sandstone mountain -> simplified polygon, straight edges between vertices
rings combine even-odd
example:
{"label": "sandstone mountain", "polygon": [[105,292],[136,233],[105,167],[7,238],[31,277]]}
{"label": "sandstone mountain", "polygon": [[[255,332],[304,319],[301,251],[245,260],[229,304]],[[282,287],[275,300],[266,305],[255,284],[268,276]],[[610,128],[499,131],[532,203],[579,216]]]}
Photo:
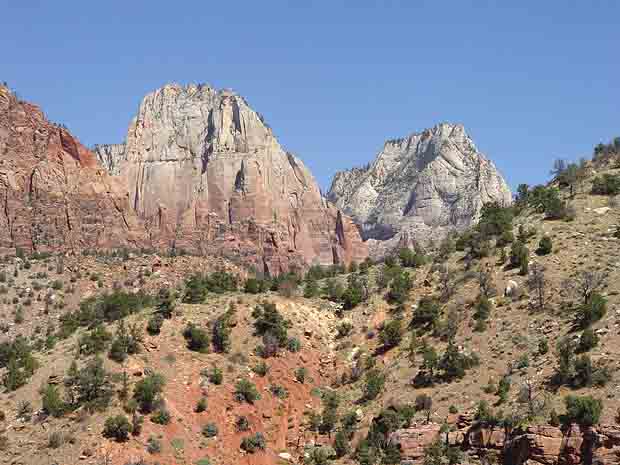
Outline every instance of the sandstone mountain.
{"label": "sandstone mountain", "polygon": [[125,143],[121,145],[102,145],[96,147],[97,157],[111,174],[117,175],[128,188],[132,208],[156,234],[152,239],[157,243],[157,236],[168,238],[172,246],[211,252],[233,250],[247,261],[254,261],[258,269],[276,273],[287,269],[297,258],[306,263],[346,263],[363,260],[367,253],[354,224],[324,199],[314,178],[299,159],[282,148],[260,114],[251,109],[242,97],[228,90],[218,90],[206,85],[184,85],[170,84],[147,95],[130,125]]}
{"label": "sandstone mountain", "polygon": [[120,180],[110,176],[99,166],[93,153],[88,150],[63,127],[49,122],[37,106],[21,101],[5,86],[0,85],[0,192],[2,207],[0,218],[0,246],[5,249],[20,247],[30,251],[52,249],[61,250],[100,249],[125,246],[135,247],[143,242],[145,235],[139,221],[132,211],[128,202],[127,192]]}
{"label": "sandstone mountain", "polygon": [[479,152],[462,125],[443,123],[419,133],[414,133],[406,138],[387,141],[375,160],[369,166],[336,173],[327,197],[361,226],[364,239],[390,240],[388,244],[439,237],[450,229],[461,230],[477,222],[483,204],[488,202],[511,203],[511,193],[505,181],[492,162]]}

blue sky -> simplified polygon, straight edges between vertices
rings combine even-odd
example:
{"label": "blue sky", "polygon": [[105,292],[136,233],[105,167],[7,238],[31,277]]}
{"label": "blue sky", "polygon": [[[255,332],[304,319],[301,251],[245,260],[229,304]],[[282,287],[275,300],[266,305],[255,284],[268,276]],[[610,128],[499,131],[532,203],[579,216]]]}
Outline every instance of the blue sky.
{"label": "blue sky", "polygon": [[176,1],[6,1],[0,5],[0,77],[23,97],[41,105],[51,120],[64,123],[87,145],[123,141],[128,124],[144,94],[168,82],[207,82],[215,86],[234,88],[265,116],[283,145],[303,159],[325,189],[335,171],[371,161],[386,139],[405,136],[442,121],[463,122],[479,148],[494,160],[511,184],[544,182],[553,159],[589,156],[593,146],[620,133],[620,2],[612,1],[375,1]]}

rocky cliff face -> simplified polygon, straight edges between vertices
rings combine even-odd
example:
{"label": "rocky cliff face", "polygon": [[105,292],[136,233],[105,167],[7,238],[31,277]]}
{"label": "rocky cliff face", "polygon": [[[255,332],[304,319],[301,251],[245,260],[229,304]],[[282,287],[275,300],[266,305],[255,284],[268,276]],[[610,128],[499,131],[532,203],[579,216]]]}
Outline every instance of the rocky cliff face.
{"label": "rocky cliff face", "polygon": [[0,85],[0,202],[2,206],[0,216],[0,248],[20,247],[30,250],[59,250],[100,249],[125,246],[136,246],[144,240],[144,229],[130,208],[127,192],[120,180],[110,176],[98,165],[95,155],[84,147],[64,128],[49,122],[38,107],[19,100],[7,87]]}
{"label": "rocky cliff face", "polygon": [[93,151],[99,163],[109,174],[114,175],[120,174],[120,170],[119,167],[122,162],[126,160],[125,153],[125,144],[102,144],[94,146]]}
{"label": "rocky cliff face", "polygon": [[492,162],[480,153],[461,125],[443,123],[403,139],[386,141],[383,149],[369,166],[336,173],[327,197],[339,208],[351,216],[361,226],[364,239],[390,240],[391,245],[411,239],[421,241],[430,238],[439,237],[448,230],[465,228],[478,220],[482,204],[497,201],[507,205],[511,200],[511,193],[505,181]]}
{"label": "rocky cliff face", "polygon": [[615,425],[603,425],[581,428],[576,425],[562,428],[546,425],[535,425],[516,430],[509,431],[500,427],[481,426],[470,417],[461,416],[450,433],[441,433],[441,425],[432,423],[415,425],[409,428],[395,431],[389,439],[400,447],[403,463],[420,464],[424,462],[425,449],[438,439],[458,448],[472,457],[485,457],[489,463],[502,463],[506,465],[541,465],[620,464],[620,428]]}
{"label": "rocky cliff face", "polygon": [[129,128],[124,147],[103,146],[96,151],[110,173],[118,173],[128,187],[132,208],[145,222],[155,242],[164,238],[178,247],[216,251],[232,249],[246,258],[257,256],[257,267],[273,273],[285,270],[298,259],[307,263],[328,264],[363,260],[367,253],[352,222],[324,200],[312,175],[298,158],[282,149],[269,127],[260,115],[251,109],[242,97],[230,91],[214,89],[205,85],[181,86],[172,83],[146,96]]}

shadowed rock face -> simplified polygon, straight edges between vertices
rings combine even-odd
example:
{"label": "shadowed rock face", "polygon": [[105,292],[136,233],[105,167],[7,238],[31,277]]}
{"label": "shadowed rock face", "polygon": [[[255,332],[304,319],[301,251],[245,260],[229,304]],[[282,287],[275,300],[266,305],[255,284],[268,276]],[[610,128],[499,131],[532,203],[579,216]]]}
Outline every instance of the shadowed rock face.
{"label": "shadowed rock face", "polygon": [[110,176],[99,165],[93,153],[88,150],[64,128],[49,122],[39,108],[34,105],[21,101],[6,87],[0,85],[0,205],[0,248],[22,247],[28,250],[73,250],[130,246],[137,246],[144,240],[145,234],[140,222],[129,207],[127,192],[121,181]]}
{"label": "shadowed rock face", "polygon": [[258,268],[274,272],[284,271],[298,258],[307,263],[328,264],[363,260],[368,254],[354,225],[323,199],[312,175],[298,158],[284,151],[260,115],[251,109],[243,98],[228,90],[217,90],[205,85],[182,86],[171,83],[144,98],[130,126],[124,146],[99,146],[98,155],[110,172],[118,175],[128,187],[132,209],[151,227],[178,247],[208,249],[223,240],[218,246],[235,249],[243,256],[259,255]]}
{"label": "shadowed rock face", "polygon": [[424,240],[440,237],[451,229],[461,230],[478,221],[482,204],[495,201],[505,204],[511,203],[511,193],[505,181],[493,164],[480,153],[461,125],[443,123],[405,138],[386,142],[383,149],[368,167],[339,172],[335,176],[327,197],[360,225],[364,239],[389,240],[394,245],[403,240]]}

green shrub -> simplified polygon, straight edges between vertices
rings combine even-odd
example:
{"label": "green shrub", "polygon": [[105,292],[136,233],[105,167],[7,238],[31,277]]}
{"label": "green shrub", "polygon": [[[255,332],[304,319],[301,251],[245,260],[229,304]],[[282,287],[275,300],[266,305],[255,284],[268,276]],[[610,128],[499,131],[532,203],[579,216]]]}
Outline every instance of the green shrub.
{"label": "green shrub", "polygon": [[437,439],[424,449],[424,465],[441,465],[445,464],[454,465],[462,463],[463,453],[458,447],[450,445],[440,439]]}
{"label": "green shrub", "polygon": [[334,442],[334,449],[337,458],[341,458],[345,456],[349,453],[351,448],[349,439],[347,435],[342,431],[337,431]]}
{"label": "green shrub", "polygon": [[81,355],[94,355],[104,351],[112,337],[112,336],[105,328],[102,324],[98,324],[88,332],[79,337],[78,344],[78,350]]}
{"label": "green shrub", "polygon": [[156,374],[150,374],[135,384],[133,397],[138,404],[141,411],[145,413],[151,413],[160,400],[160,394],[162,393],[165,382],[163,376]]}
{"label": "green shrub", "polygon": [[304,288],[303,296],[306,298],[311,298],[315,297],[319,294],[320,290],[318,284],[319,283],[315,280],[311,279],[306,281]]}
{"label": "green shrub", "polygon": [[517,268],[522,266],[523,262],[528,260],[528,253],[527,249],[524,244],[520,241],[516,241],[512,243],[511,248],[509,259],[510,267]]}
{"label": "green shrub", "polygon": [[210,382],[216,385],[221,385],[223,381],[223,371],[215,366],[209,371],[207,376]]}
{"label": "green shrub", "polygon": [[128,355],[132,355],[138,353],[142,339],[141,328],[135,324],[130,326],[128,330],[125,326],[124,320],[120,320],[118,323],[117,330],[109,352],[109,358],[121,364],[126,359]]}
{"label": "green shrub", "polygon": [[237,277],[224,271],[216,271],[209,275],[200,273],[192,275],[186,282],[186,290],[183,298],[183,302],[193,304],[205,302],[204,301],[208,292],[221,293],[237,290]]}
{"label": "green shrub", "polygon": [[301,341],[296,337],[290,337],[287,342],[287,350],[288,350],[293,353],[299,352],[301,349]]}
{"label": "green shrub", "polygon": [[77,365],[74,361],[69,368],[64,384],[71,395],[70,403],[74,409],[82,405],[89,411],[102,411],[106,409],[110,402],[113,392],[110,374],[106,372],[102,359],[96,358],[89,361],[85,366],[78,370]]}
{"label": "green shrub", "polygon": [[252,405],[256,400],[260,399],[260,395],[257,390],[255,385],[245,378],[237,382],[235,390],[235,399],[240,402],[246,402]]}
{"label": "green shrub", "polygon": [[144,418],[144,417],[134,412],[133,416],[132,417],[132,435],[137,436],[141,435]]}
{"label": "green shrub", "polygon": [[249,278],[245,281],[244,288],[244,292],[252,294],[258,294],[266,292],[269,288],[269,283],[265,280],[254,278]]}
{"label": "green shrub", "polygon": [[512,231],[512,223],[514,215],[513,211],[511,207],[505,207],[496,202],[492,202],[484,204],[481,210],[480,217],[477,227],[483,237],[499,236]]}
{"label": "green shrub", "polygon": [[488,425],[493,425],[498,423],[498,419],[492,411],[487,401],[482,400],[478,402],[476,410],[474,415],[474,419],[479,422]]}
{"label": "green shrub", "polygon": [[147,442],[147,451],[151,454],[157,454],[161,453],[162,447],[161,443],[157,438],[150,436]]}
{"label": "green shrub", "polygon": [[266,446],[266,442],[265,438],[263,434],[258,432],[253,435],[243,438],[241,445],[241,449],[242,449],[249,453],[253,453],[258,450],[264,450]]}
{"label": "green shrub", "polygon": [[195,409],[193,410],[197,413],[200,413],[206,411],[207,407],[207,399],[204,397],[202,397],[197,403]]}
{"label": "green shrub", "polygon": [[215,351],[220,353],[224,353],[229,351],[231,344],[231,335],[232,329],[231,322],[235,317],[235,310],[231,309],[223,314],[223,315],[217,318],[213,324],[212,337],[212,341]]}
{"label": "green shrub", "polygon": [[119,442],[122,442],[128,440],[131,429],[131,425],[128,419],[123,415],[118,415],[113,417],[108,417],[105,422],[103,433],[104,437],[114,439]]}
{"label": "green shrub", "polygon": [[594,332],[592,328],[586,328],[582,333],[579,340],[576,350],[579,353],[587,352],[597,346],[599,341],[599,336]]}
{"label": "green shrub", "polygon": [[208,291],[203,275],[199,274],[195,274],[189,278],[186,282],[186,286],[185,293],[183,297],[183,302],[190,304],[196,304],[203,303],[206,298]]}
{"label": "green shrub", "polygon": [[67,406],[62,398],[57,386],[48,384],[43,388],[41,390],[42,409],[45,414],[55,417],[60,417],[67,411]]}
{"label": "green shrub", "polygon": [[343,321],[338,325],[337,329],[337,333],[338,333],[337,337],[341,338],[345,337],[349,335],[353,329],[353,325],[351,322],[347,321]]}
{"label": "green shrub", "polygon": [[455,379],[460,379],[464,377],[466,371],[478,365],[479,363],[478,357],[474,354],[468,355],[461,353],[451,340],[438,363],[438,368],[443,371],[443,378],[447,381],[451,381]]}
{"label": "green shrub", "polygon": [[148,321],[146,329],[149,334],[153,336],[160,334],[162,326],[163,326],[164,318],[161,314],[153,314]]}
{"label": "green shrub", "polygon": [[164,319],[171,319],[175,306],[174,298],[168,288],[161,288],[158,293],[157,297],[156,306],[157,314],[161,316]]}
{"label": "green shrub", "polygon": [[565,398],[566,414],[564,419],[566,423],[575,423],[581,426],[592,426],[598,423],[603,409],[602,401],[589,396],[574,396],[570,395]]}
{"label": "green shrub", "polygon": [[388,350],[392,348],[397,346],[401,342],[403,335],[404,331],[402,325],[402,320],[396,319],[384,323],[384,324],[379,334],[379,340],[383,346],[384,350]]}
{"label": "green shrub", "polygon": [[87,326],[101,322],[114,322],[132,314],[152,304],[153,300],[150,296],[142,292],[134,293],[129,293],[119,290],[115,290],[111,293],[105,293],[100,296],[94,296],[84,300],[80,304],[80,308],[75,316],[79,326]]}
{"label": "green shrub", "polygon": [[578,327],[584,329],[602,318],[607,313],[607,302],[606,298],[597,293],[593,293],[588,301],[578,309],[576,317],[576,323]]}
{"label": "green shrub", "polygon": [[203,426],[202,431],[203,436],[210,438],[217,436],[218,432],[218,428],[216,424],[214,423],[208,423]]}
{"label": "green shrub", "polygon": [[254,326],[256,334],[263,337],[264,347],[263,354],[268,357],[273,355],[277,352],[278,348],[285,347],[288,341],[287,331],[290,326],[290,322],[284,319],[273,303],[263,303],[262,305],[256,306],[252,313],[253,318],[255,319]]}
{"label": "green shrub", "polygon": [[426,260],[424,255],[420,254],[415,251],[408,248],[404,248],[399,251],[399,258],[402,266],[409,268],[416,268],[421,266],[425,264]]}
{"label": "green shrub", "polygon": [[23,309],[21,305],[17,305],[15,312],[14,319],[14,323],[19,325],[23,323],[24,321],[24,314]]}
{"label": "green shrub", "polygon": [[504,403],[508,400],[508,396],[511,386],[511,382],[509,376],[504,376],[500,381],[497,389],[496,394],[499,398],[498,403],[500,404]]}
{"label": "green shrub", "polygon": [[306,377],[308,373],[307,369],[304,367],[300,367],[295,370],[295,377],[297,381],[303,384],[305,381]]}
{"label": "green shrub", "polygon": [[552,252],[552,239],[548,236],[543,236],[539,243],[538,248],[536,252],[539,255],[546,255]]}
{"label": "green shrub", "polygon": [[440,305],[438,301],[432,297],[424,296],[420,301],[413,315],[411,322],[411,327],[418,329],[425,330],[433,329],[438,322],[440,311]]}
{"label": "green shrub", "polygon": [[51,449],[56,449],[60,447],[69,440],[72,438],[66,436],[62,433],[58,431],[54,431],[49,435],[47,447]]}
{"label": "green shrub", "polygon": [[2,382],[8,391],[12,391],[24,385],[33,374],[38,367],[38,363],[32,354],[33,348],[23,336],[17,336],[12,342],[6,341],[0,343],[0,368],[6,368]]}
{"label": "green shrub", "polygon": [[208,352],[209,348],[210,342],[209,336],[207,332],[199,328],[192,323],[188,323],[186,327],[183,332],[183,335],[187,342],[187,346],[190,350],[199,352],[204,353]]}
{"label": "green shrub", "polygon": [[166,409],[162,407],[156,411],[151,415],[151,420],[152,422],[157,424],[164,425],[169,424],[171,420],[171,416],[170,412]]}
{"label": "green shrub", "polygon": [[269,371],[269,366],[263,361],[259,362],[259,363],[252,367],[252,371],[258,375],[262,377],[266,376]]}
{"label": "green shrub", "polygon": [[597,176],[593,181],[592,190],[592,194],[599,195],[616,195],[620,193],[620,176],[605,173],[601,176]]}
{"label": "green shrub", "polygon": [[543,355],[547,353],[548,353],[549,348],[548,341],[546,338],[544,338],[540,340],[538,344],[538,351],[539,355]]}
{"label": "green shrub", "polygon": [[341,302],[345,291],[345,289],[343,285],[335,279],[328,279],[325,284],[324,289],[323,287],[322,292],[327,298],[327,299],[333,302]]}
{"label": "green shrub", "polygon": [[235,423],[236,430],[240,432],[244,432],[249,430],[250,426],[249,421],[246,416],[242,416],[238,417]]}
{"label": "green shrub", "polygon": [[387,299],[389,303],[396,304],[403,304],[407,300],[409,292],[412,288],[412,281],[410,276],[408,272],[402,271],[395,276],[392,280],[389,291],[387,295]]}
{"label": "green shrub", "polygon": [[367,401],[375,399],[381,392],[385,384],[385,375],[377,369],[372,369],[366,374],[365,383],[363,390],[363,398]]}
{"label": "green shrub", "polygon": [[271,385],[269,388],[271,393],[276,397],[282,399],[288,397],[288,391],[283,387],[279,385]]}
{"label": "green shrub", "polygon": [[492,309],[492,305],[490,300],[484,295],[480,295],[477,302],[475,306],[475,311],[473,317],[476,322],[475,328],[474,329],[479,332],[483,332],[486,328],[486,323],[489,318]]}
{"label": "green shrub", "polygon": [[515,361],[514,367],[517,369],[524,369],[528,367],[529,367],[530,362],[529,361],[529,357],[527,353],[523,353],[525,354],[520,355],[516,362]]}

